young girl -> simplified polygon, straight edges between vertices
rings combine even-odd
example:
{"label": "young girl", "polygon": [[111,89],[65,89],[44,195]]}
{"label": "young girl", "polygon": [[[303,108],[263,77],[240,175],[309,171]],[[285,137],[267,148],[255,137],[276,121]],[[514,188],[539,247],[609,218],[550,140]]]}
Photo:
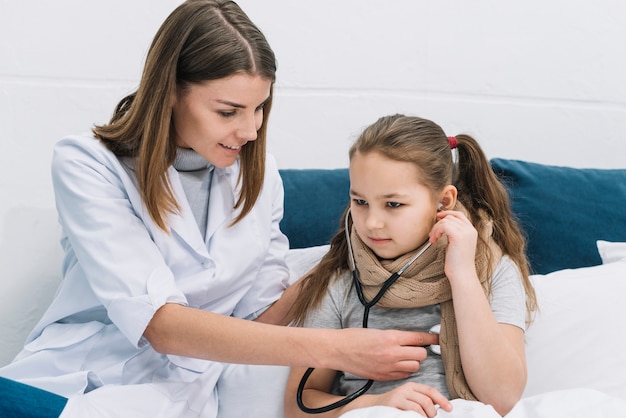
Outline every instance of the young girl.
{"label": "young girl", "polygon": [[450,397],[477,400],[490,405],[502,415],[509,411],[521,396],[526,383],[526,366],[524,350],[524,332],[526,321],[535,306],[535,296],[529,280],[529,269],[525,255],[525,240],[513,217],[507,193],[495,175],[478,143],[468,135],[448,138],[439,126],[428,120],[400,115],[381,118],[366,129],[350,149],[350,204],[343,218],[342,227],[332,241],[329,252],[305,278],[294,306],[296,323],[308,327],[344,328],[368,326],[373,328],[436,331],[440,326],[440,347],[431,347],[431,354],[421,363],[420,370],[405,380],[374,382],[362,397],[357,394],[367,389],[367,380],[349,373],[326,369],[315,369],[308,378],[302,379],[306,369],[296,368],[291,370],[285,397],[286,417],[306,416],[306,412],[331,411],[326,416],[338,416],[350,410],[376,405],[385,405],[404,410],[413,410],[430,417],[437,414],[436,404],[445,411],[451,411]]}

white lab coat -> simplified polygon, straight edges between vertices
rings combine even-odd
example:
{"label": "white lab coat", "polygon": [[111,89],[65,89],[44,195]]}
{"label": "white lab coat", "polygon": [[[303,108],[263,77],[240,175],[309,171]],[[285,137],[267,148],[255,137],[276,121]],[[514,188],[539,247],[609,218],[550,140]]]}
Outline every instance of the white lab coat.
{"label": "white lab coat", "polygon": [[71,398],[77,395],[80,403],[89,403],[94,408],[111,408],[119,414],[132,411],[132,416],[216,416],[215,384],[223,368],[221,363],[156,353],[142,335],[148,323],[158,308],[168,301],[222,314],[244,318],[251,317],[277,299],[288,284],[288,271],[284,259],[288,246],[287,238],[278,229],[283,213],[283,194],[282,183],[274,159],[268,156],[263,189],[253,210],[235,226],[228,227],[236,215],[233,207],[237,193],[238,163],[224,169],[215,169],[211,186],[206,241],[201,235],[186,198],[176,170],[171,167],[168,172],[174,194],[181,207],[181,213],[170,217],[170,235],[157,227],[146,211],[137,188],[132,159],[118,158],[90,135],[64,138],[56,145],[52,165],[52,175],[65,255],[62,268],[64,278],[51,305],[27,339],[25,347],[12,364],[0,369],[0,375],[22,381]]}

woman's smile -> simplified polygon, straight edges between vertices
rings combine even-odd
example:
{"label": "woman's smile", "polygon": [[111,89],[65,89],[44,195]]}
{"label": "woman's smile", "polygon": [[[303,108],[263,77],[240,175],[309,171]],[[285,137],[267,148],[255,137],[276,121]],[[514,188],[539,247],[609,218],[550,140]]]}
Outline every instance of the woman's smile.
{"label": "woman's smile", "polygon": [[178,91],[173,109],[173,118],[178,146],[193,149],[216,167],[227,167],[235,162],[244,145],[257,139],[258,130],[261,128],[265,106],[270,97],[271,81],[262,77],[245,74],[237,74],[229,77],[186,86]]}

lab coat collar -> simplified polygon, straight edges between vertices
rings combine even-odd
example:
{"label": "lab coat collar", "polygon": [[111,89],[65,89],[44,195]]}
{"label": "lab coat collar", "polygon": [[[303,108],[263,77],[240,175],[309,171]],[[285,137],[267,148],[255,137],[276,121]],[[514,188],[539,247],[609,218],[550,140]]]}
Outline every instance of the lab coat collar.
{"label": "lab coat collar", "polygon": [[[224,168],[214,168],[210,191],[206,237],[206,242],[202,237],[187,199],[178,173],[174,167],[170,166],[168,170],[168,175],[174,196],[180,207],[180,212],[171,214],[168,221],[171,231],[182,239],[190,250],[195,252],[203,261],[209,258],[207,243],[220,226],[233,220],[235,214],[233,210],[235,199],[235,194],[240,192],[237,182],[240,167],[238,159],[232,166]],[[135,167],[135,158],[122,158],[123,164],[134,171]]]}

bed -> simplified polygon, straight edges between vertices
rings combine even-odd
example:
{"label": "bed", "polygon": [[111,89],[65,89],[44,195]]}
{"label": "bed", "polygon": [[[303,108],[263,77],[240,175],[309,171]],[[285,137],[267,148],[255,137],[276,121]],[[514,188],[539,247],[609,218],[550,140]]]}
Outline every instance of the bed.
{"label": "bed", "polygon": [[[514,160],[492,159],[493,168],[506,184],[511,196],[514,210],[528,238],[528,254],[533,270],[532,280],[537,292],[540,310],[526,334],[529,377],[523,398],[506,418],[626,417],[626,331],[623,323],[626,314],[626,170],[584,169],[544,165]],[[280,226],[290,239],[291,246],[287,260],[295,280],[305,272],[326,252],[328,240],[337,229],[341,214],[348,201],[348,175],[346,169],[281,169],[285,192],[285,216]],[[282,418],[283,386],[288,372],[287,367],[230,365],[218,384],[221,418]],[[28,390],[23,393],[33,401],[23,403],[24,412],[38,417],[53,416],[65,401],[51,393]],[[456,416],[487,418],[495,413],[486,405],[454,401]],[[383,407],[359,412],[364,417],[406,417],[408,413]],[[0,378],[0,394],[4,382]]]}

